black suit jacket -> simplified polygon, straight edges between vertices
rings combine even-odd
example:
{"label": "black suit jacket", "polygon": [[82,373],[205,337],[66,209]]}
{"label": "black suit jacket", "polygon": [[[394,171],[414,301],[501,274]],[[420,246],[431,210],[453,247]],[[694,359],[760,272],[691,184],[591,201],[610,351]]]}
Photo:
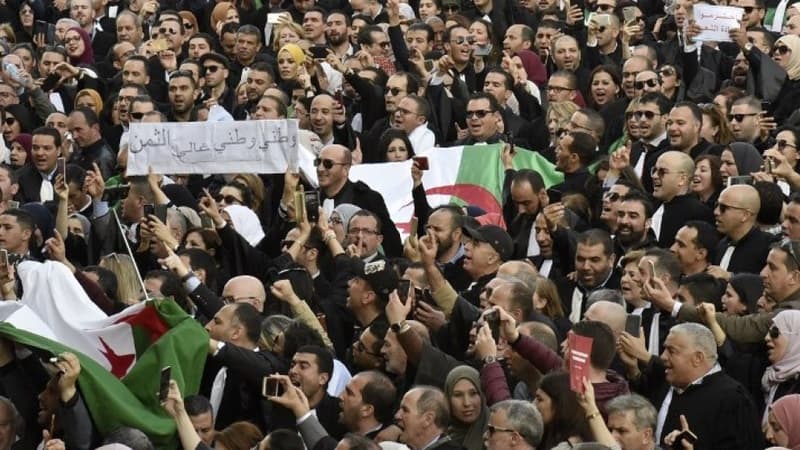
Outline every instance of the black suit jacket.
{"label": "black suit jacket", "polygon": [[19,189],[14,199],[18,201],[22,204],[30,202],[41,202],[40,191],[43,179],[41,175],[35,167],[31,164],[28,164],[18,170],[17,174],[18,178]]}
{"label": "black suit jacket", "polygon": [[673,244],[675,236],[680,228],[688,221],[693,220],[702,220],[714,225],[714,219],[713,213],[709,207],[703,203],[693,194],[687,194],[674,197],[671,201],[663,204],[664,208],[658,240],[659,247],[668,249]]}
{"label": "black suit jacket", "polygon": [[621,276],[616,268],[614,268],[608,279],[600,285],[592,288],[585,288],[572,281],[567,278],[563,278],[556,281],[565,316],[568,317],[572,314],[572,298],[574,290],[577,288],[582,292],[582,298],[580,306],[580,317],[582,318],[587,308],[587,300],[591,292],[601,289],[619,289]]}
{"label": "black suit jacket", "polygon": [[764,268],[771,244],[778,238],[775,235],[765,232],[754,226],[744,237],[734,244],[729,237],[723,238],[718,245],[714,264],[719,265],[726,250],[729,245],[734,245],[735,248],[731,256],[727,271],[733,273],[742,273],[742,272],[758,274]]}

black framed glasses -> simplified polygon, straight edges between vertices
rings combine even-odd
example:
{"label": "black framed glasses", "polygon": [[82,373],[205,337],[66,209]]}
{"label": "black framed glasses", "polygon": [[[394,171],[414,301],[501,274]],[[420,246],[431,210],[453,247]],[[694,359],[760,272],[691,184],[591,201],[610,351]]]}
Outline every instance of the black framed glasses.
{"label": "black framed glasses", "polygon": [[744,11],[745,14],[750,14],[755,10],[762,9],[756,6],[743,6],[745,7],[741,7]]}
{"label": "black framed glasses", "polygon": [[228,205],[242,205],[243,203],[242,201],[231,195],[222,195],[220,194],[214,197],[217,202],[223,202]]}
{"label": "black framed glasses", "polygon": [[344,166],[348,164],[334,161],[330,159],[326,159],[316,158],[314,161],[314,166],[318,168],[321,164],[325,169],[329,170],[333,168],[334,166],[339,165],[340,165]]}
{"label": "black framed glasses", "polygon": [[13,117],[8,116],[3,119],[3,121],[4,123],[9,126],[13,126],[17,121],[17,119]]}
{"label": "black framed glasses", "polygon": [[640,81],[636,81],[634,84],[634,88],[637,90],[641,90],[645,88],[645,86],[651,87],[651,88],[655,87],[659,85],[659,83],[657,79],[654,78],[652,79]]}
{"label": "black framed glasses", "polygon": [[605,26],[601,26],[598,28],[598,32],[600,33],[604,33],[606,31],[607,27]]}
{"label": "black framed glasses", "polygon": [[456,12],[460,11],[460,7],[458,5],[450,4],[448,5],[444,5],[442,8],[442,10],[446,12],[450,11],[452,12]]}
{"label": "black framed glasses", "polygon": [[553,92],[556,94],[562,93],[560,92],[574,91],[575,89],[567,87],[557,86],[547,86],[546,85],[545,90],[549,92]]}
{"label": "black framed glasses", "polygon": [[353,350],[362,353],[377,357],[382,357],[382,355],[378,352],[374,352],[370,351],[366,345],[359,339],[353,343]]}
{"label": "black framed glasses", "polygon": [[782,139],[776,141],[776,145],[778,149],[778,150],[783,151],[786,147],[797,148],[797,146],[793,144],[791,144],[787,141]]}
{"label": "black framed glasses", "polygon": [[472,36],[462,36],[451,40],[450,42],[457,45],[469,44],[470,45],[474,44],[475,40]]}
{"label": "black framed glasses", "polygon": [[486,433],[490,436],[494,435],[496,433],[503,432],[518,433],[517,430],[511,429],[512,428],[507,428],[497,427],[490,424],[487,424]]}
{"label": "black framed glasses", "polygon": [[604,199],[610,202],[614,202],[618,201],[621,197],[621,195],[617,192],[608,192],[604,195]]}
{"label": "black framed glasses", "polygon": [[167,28],[159,28],[159,34],[162,35],[166,34],[177,35],[179,34],[179,30],[175,29]]}
{"label": "black framed glasses", "polygon": [[380,233],[379,231],[366,228],[349,228],[348,230],[348,234],[352,236],[356,236],[360,234],[363,234],[367,236],[379,235]]}
{"label": "black framed glasses", "polygon": [[142,120],[145,114],[146,113],[140,112],[130,112],[129,114],[132,119],[137,120]]}
{"label": "black framed glasses", "polygon": [[644,111],[637,111],[633,113],[633,118],[636,120],[640,120],[643,118],[650,120],[654,119],[657,116],[661,116],[661,114],[660,113],[656,113],[652,111],[642,110]]}
{"label": "black framed glasses", "polygon": [[784,45],[775,45],[777,46],[773,47],[772,52],[774,54],[785,55],[791,52],[791,50],[788,46]]}
{"label": "black framed glasses", "polygon": [[718,202],[717,206],[722,214],[726,213],[728,210],[732,209],[741,210],[749,212],[751,211],[747,208],[741,207],[733,205],[729,205],[719,202]]}
{"label": "black framed glasses", "polygon": [[738,122],[743,122],[745,117],[755,116],[759,114],[760,113],[741,113],[739,114],[729,114],[727,117],[729,122],[737,121]]}
{"label": "black framed glasses", "polygon": [[469,119],[474,118],[482,119],[493,112],[494,111],[488,110],[475,110],[471,111],[467,111],[465,116]]}

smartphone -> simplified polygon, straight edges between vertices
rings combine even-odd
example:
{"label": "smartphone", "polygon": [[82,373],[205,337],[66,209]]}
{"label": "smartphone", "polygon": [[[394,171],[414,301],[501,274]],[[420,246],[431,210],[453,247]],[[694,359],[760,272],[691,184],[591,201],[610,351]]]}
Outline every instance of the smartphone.
{"label": "smartphone", "polygon": [[55,25],[45,21],[41,20],[36,20],[34,24],[33,36],[40,34],[44,36],[45,44],[49,45],[54,43],[55,39]]}
{"label": "smartphone", "polygon": [[426,71],[429,72],[433,71],[435,65],[433,60],[428,59],[424,61],[424,66]]}
{"label": "smartphone", "polygon": [[404,279],[400,279],[398,282],[397,290],[399,298],[403,304],[406,304],[408,300],[408,295],[410,288],[410,280]]}
{"label": "smartphone", "polygon": [[499,339],[500,335],[500,323],[499,312],[496,310],[492,310],[484,315],[484,320],[490,327],[493,338],[496,343]]}
{"label": "smartphone", "polygon": [[57,174],[61,174],[64,182],[65,184],[67,183],[66,174],[66,159],[63,157],[58,157],[57,160],[56,168]]}
{"label": "smartphone", "polygon": [[299,223],[304,221],[306,216],[304,196],[303,192],[298,191],[294,193],[295,218],[295,222]]}
{"label": "smartphone", "polygon": [[728,186],[730,186],[740,184],[748,184],[752,185],[753,184],[753,180],[752,176],[746,175],[748,176],[733,176],[728,178]]}
{"label": "smartphone", "polygon": [[651,280],[657,277],[658,276],[656,270],[655,264],[653,260],[647,258],[647,262],[650,268],[650,271],[649,276]]}
{"label": "smartphone", "polygon": [[632,23],[636,22],[636,7],[628,6],[623,8],[622,13],[623,11],[624,23],[625,25],[629,25]]}
{"label": "smartphone", "polygon": [[0,264],[2,264],[2,266],[7,267],[9,264],[9,260],[8,251],[5,249],[0,249]]}
{"label": "smartphone", "polygon": [[513,156],[515,153],[515,140],[513,131],[509,130],[505,133],[505,136],[506,140],[510,147],[510,152]]}
{"label": "smartphone", "polygon": [[162,402],[166,401],[168,395],[171,376],[171,366],[167,366],[161,369],[159,392],[159,401]]}
{"label": "smartphone", "polygon": [[153,204],[145,204],[144,207],[144,215],[145,219],[149,219],[150,214],[151,215],[155,215],[155,208]]}
{"label": "smartphone", "polygon": [[599,27],[608,26],[609,26],[611,21],[610,16],[609,14],[596,14],[594,18],[596,21]]}
{"label": "smartphone", "polygon": [[491,53],[492,49],[493,48],[491,44],[488,44],[484,46],[477,46],[473,52],[474,57],[475,56],[487,56]]}
{"label": "smartphone", "polygon": [[562,191],[555,189],[548,189],[547,192],[550,204],[560,203],[562,201],[563,193]]}
{"label": "smartphone", "polygon": [[42,83],[41,87],[44,92],[49,92],[55,89],[60,79],[60,77],[58,73],[53,72],[46,77]]}
{"label": "smartphone", "polygon": [[268,13],[267,18],[267,23],[270,24],[279,24],[280,22],[280,17],[285,13]]}
{"label": "smartphone", "polygon": [[688,430],[685,430],[680,433],[676,438],[674,442],[678,443],[683,440],[690,444],[694,445],[696,442],[698,438],[694,433]]}
{"label": "smartphone", "polygon": [[309,49],[314,59],[326,59],[328,54],[328,47],[324,45],[313,45]]}
{"label": "smartphone", "polygon": [[282,395],[283,391],[282,386],[279,379],[267,376],[263,378],[262,387],[262,396],[267,397],[271,396],[276,397]]}
{"label": "smartphone", "polygon": [[641,325],[641,315],[629,314],[626,316],[625,331],[635,337],[639,337],[639,333]]}
{"label": "smartphone", "polygon": [[303,193],[305,205],[305,209],[306,215],[310,224],[315,224],[318,222],[319,218],[320,196],[318,191],[304,191]]}
{"label": "smartphone", "polygon": [[416,162],[420,170],[424,171],[429,170],[429,161],[427,157],[425,156],[414,156],[412,161]]}
{"label": "smartphone", "polygon": [[765,158],[764,159],[764,170],[767,174],[771,174],[773,169],[773,162],[772,158],[768,157],[767,157]]}
{"label": "smartphone", "polygon": [[205,229],[214,229],[214,226],[213,221],[209,216],[205,214],[201,214],[200,216],[201,220],[201,227]]}
{"label": "smartphone", "polygon": [[415,216],[411,218],[410,226],[410,230],[409,232],[410,236],[417,236],[419,223],[418,222],[418,218]]}
{"label": "smartphone", "polygon": [[167,205],[163,204],[157,204],[159,205],[154,205],[154,213],[157,218],[163,223],[166,224],[167,222]]}
{"label": "smartphone", "polygon": [[12,200],[8,200],[7,203],[8,209],[17,209],[20,207],[20,203],[18,201]]}
{"label": "smartphone", "polygon": [[151,41],[151,45],[154,51],[154,52],[158,53],[166,50],[169,49],[169,45],[166,39],[160,38],[162,39],[155,39]]}

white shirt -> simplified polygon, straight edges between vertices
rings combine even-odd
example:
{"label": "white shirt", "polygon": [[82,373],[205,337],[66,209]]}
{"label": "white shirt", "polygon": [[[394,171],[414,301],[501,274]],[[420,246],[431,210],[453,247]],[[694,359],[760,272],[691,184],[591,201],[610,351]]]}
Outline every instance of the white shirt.
{"label": "white shirt", "polygon": [[426,121],[413,130],[408,136],[415,154],[418,154],[428,150],[434,148],[435,144],[435,136],[432,130],[429,129]]}
{"label": "white shirt", "polygon": [[[656,440],[659,440],[663,432],[663,428],[671,403],[674,392],[676,391],[680,394],[686,391],[675,387],[670,387],[670,388],[659,410],[657,421],[657,427],[655,436]],[[692,382],[689,386],[701,384],[705,377],[721,371],[721,368],[719,364],[715,364],[708,372],[696,380]]]}

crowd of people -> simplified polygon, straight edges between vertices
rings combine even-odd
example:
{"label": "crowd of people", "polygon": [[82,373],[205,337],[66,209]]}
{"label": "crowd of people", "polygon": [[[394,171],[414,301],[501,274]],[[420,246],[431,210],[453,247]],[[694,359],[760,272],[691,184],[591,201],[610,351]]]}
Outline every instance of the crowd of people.
{"label": "crowd of people", "polygon": [[[158,413],[172,416],[183,449],[266,450],[407,448],[412,450],[601,449],[800,449],[800,119],[800,4],[789,0],[719,0],[742,14],[723,42],[709,41],[693,0],[232,0],[0,0],[0,127],[0,292],[4,301],[19,300],[26,289],[14,272],[18,261],[52,261],[66,266],[92,301],[109,316],[147,299],[170,297],[208,332],[208,352],[199,392],[185,392],[172,380]],[[147,434],[124,422],[111,433],[100,433],[92,421],[105,411],[84,402],[80,360],[68,351],[47,364],[8,339],[0,339],[0,450],[153,449]],[[316,180],[299,173],[180,174],[152,168],[147,176],[127,176],[129,134],[134,123],[297,119],[300,146],[313,154]],[[438,147],[484,145],[504,169],[500,213],[428,195],[422,176]],[[403,240],[381,192],[348,176],[354,165],[410,160],[415,225]],[[577,373],[575,344],[582,337],[592,341],[584,369]],[[535,152],[554,166],[520,166],[520,152]]]}

